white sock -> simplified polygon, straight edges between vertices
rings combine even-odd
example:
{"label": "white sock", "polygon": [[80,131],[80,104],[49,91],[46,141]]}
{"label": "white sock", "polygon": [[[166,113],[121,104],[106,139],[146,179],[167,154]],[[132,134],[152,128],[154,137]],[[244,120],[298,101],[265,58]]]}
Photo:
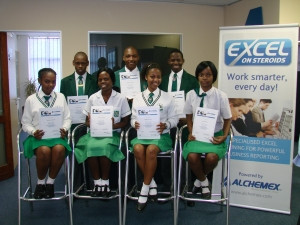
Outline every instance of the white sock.
{"label": "white sock", "polygon": [[38,178],[37,184],[41,185],[45,185],[45,181],[46,179],[45,178],[41,180],[39,179]]}
{"label": "white sock", "polygon": [[55,180],[55,178],[53,179],[49,177],[48,178],[46,184],[54,184]]}
{"label": "white sock", "polygon": [[[153,177],[149,186],[149,195],[157,195],[157,188],[156,190],[157,186],[157,185],[154,179]],[[154,189],[151,188],[156,188]]]}
{"label": "white sock", "polygon": [[[149,185],[145,185],[144,182],[141,190],[141,193],[139,194],[146,196],[148,196],[149,190]],[[148,197],[139,196],[138,201],[140,203],[146,203],[148,198]]]}
{"label": "white sock", "polygon": [[199,181],[201,182],[202,189],[202,193],[209,193],[210,191],[208,187],[209,186],[209,182],[207,178],[203,181]]}
{"label": "white sock", "polygon": [[[107,185],[108,186],[107,191],[110,191],[109,186],[109,179],[105,180],[102,180],[102,185],[101,183],[102,186]],[[104,191],[104,187],[103,186],[102,191]]]}
{"label": "white sock", "polygon": [[194,186],[199,187],[201,186],[201,181],[197,179],[194,181]]}

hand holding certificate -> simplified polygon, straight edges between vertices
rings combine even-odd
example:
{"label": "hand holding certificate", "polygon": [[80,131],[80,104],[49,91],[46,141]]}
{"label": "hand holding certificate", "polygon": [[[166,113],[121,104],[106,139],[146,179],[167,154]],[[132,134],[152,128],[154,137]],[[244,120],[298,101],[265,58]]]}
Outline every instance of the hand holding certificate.
{"label": "hand holding certificate", "polygon": [[44,132],[44,136],[43,134],[42,139],[53,138],[57,138],[61,137],[60,130],[61,127],[62,129],[63,121],[63,115],[62,108],[42,108],[40,109],[39,110],[39,130],[45,131]]}
{"label": "hand holding certificate", "polygon": [[160,124],[160,114],[159,107],[154,106],[150,107],[137,107],[137,120],[140,125],[138,130],[137,128],[137,135],[138,139],[160,139],[160,134],[158,130],[157,129],[157,125]]}
{"label": "hand holding certificate", "polygon": [[195,140],[211,143],[211,140],[214,135],[214,132],[219,111],[217,110],[199,107],[196,110],[194,117],[192,134],[197,139]]}
{"label": "hand holding certificate", "polygon": [[90,130],[91,137],[112,137],[112,124],[113,110],[113,106],[93,106],[91,107],[90,120],[90,126],[91,132]]}

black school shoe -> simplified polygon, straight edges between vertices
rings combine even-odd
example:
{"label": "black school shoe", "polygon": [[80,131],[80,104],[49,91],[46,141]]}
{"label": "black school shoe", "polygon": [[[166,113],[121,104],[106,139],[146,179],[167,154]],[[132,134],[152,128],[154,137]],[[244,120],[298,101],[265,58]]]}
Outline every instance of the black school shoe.
{"label": "black school shoe", "polygon": [[[141,212],[144,210],[147,205],[148,200],[147,198],[147,201],[144,203],[137,202],[137,210]],[[140,195],[142,194],[138,195],[142,197],[147,197],[148,198],[148,196],[146,195]]]}
{"label": "black school shoe", "polygon": [[35,199],[40,199],[44,198],[46,186],[42,184],[37,184],[35,189],[34,196]]}
{"label": "black school shoe", "polygon": [[91,197],[97,197],[101,196],[102,192],[102,190],[101,186],[97,185],[95,185],[93,190],[91,194]]}
{"label": "black school shoe", "polygon": [[100,196],[103,197],[110,197],[110,195],[111,191],[109,186],[107,185],[102,185],[104,186],[100,186],[103,191],[102,191]]}
{"label": "black school shoe", "polygon": [[201,196],[202,199],[210,199],[211,197],[211,192],[212,186],[210,182],[209,181],[209,185],[207,186],[202,186],[202,188],[208,188],[209,190],[210,191],[206,193],[202,193]]}
{"label": "black school shoe", "polygon": [[45,195],[44,197],[47,199],[55,197],[54,196],[54,184],[46,184]]}
{"label": "black school shoe", "polygon": [[197,193],[202,191],[201,185],[200,187],[196,187],[195,184],[192,189],[192,193],[194,194],[198,194]]}
{"label": "black school shoe", "polygon": [[[153,202],[157,202],[158,198],[157,194],[153,195],[148,194],[150,195],[148,195],[150,201]],[[156,194],[157,192],[157,187],[150,187],[150,189],[156,189]]]}

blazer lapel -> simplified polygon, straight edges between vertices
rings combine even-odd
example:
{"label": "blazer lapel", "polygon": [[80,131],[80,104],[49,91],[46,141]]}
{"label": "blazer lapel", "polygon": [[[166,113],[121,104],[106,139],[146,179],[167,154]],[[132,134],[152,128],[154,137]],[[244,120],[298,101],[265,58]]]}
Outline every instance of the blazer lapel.
{"label": "blazer lapel", "polygon": [[73,74],[69,79],[70,90],[70,94],[67,96],[77,96],[77,93],[75,79],[75,73],[73,73]]}

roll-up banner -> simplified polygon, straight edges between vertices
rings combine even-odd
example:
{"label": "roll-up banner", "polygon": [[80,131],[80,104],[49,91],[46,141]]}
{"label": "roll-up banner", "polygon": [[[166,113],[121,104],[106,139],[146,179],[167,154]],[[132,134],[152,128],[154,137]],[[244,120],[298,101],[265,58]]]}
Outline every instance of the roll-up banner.
{"label": "roll-up banner", "polygon": [[296,95],[298,53],[298,24],[281,25],[230,27],[220,27],[219,65],[218,88],[225,92],[229,97],[233,116],[232,129],[234,135],[231,156],[231,175],[230,180],[231,186],[230,199],[231,205],[242,207],[290,214],[292,174],[292,159],[293,155]]}

